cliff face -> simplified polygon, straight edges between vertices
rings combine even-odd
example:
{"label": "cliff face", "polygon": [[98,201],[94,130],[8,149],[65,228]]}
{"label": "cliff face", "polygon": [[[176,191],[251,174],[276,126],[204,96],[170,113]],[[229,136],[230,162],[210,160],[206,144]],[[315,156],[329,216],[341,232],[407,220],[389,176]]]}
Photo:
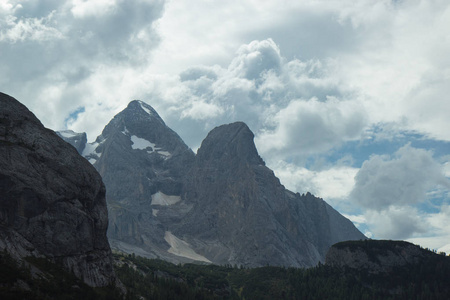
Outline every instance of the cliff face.
{"label": "cliff face", "polygon": [[175,255],[168,252],[168,245],[165,239],[167,228],[181,216],[181,212],[177,209],[172,209],[180,200],[182,178],[194,158],[194,154],[175,132],[166,126],[164,122],[152,107],[140,101],[135,100],[129,103],[128,107],[113,118],[105,127],[102,133],[94,143],[87,145],[84,154],[95,167],[101,175],[107,188],[106,196],[108,205],[109,221],[108,237],[112,246],[127,252],[132,252],[154,258],[158,257],[175,262],[180,262]]}
{"label": "cliff face", "polygon": [[326,264],[334,267],[355,269],[356,270],[362,270],[372,274],[378,274],[389,273],[400,267],[411,266],[421,263],[433,256],[437,256],[436,254],[421,248],[408,242],[402,241],[372,240],[364,241],[353,241],[338,243],[331,247],[326,256]]}
{"label": "cliff face", "polygon": [[184,182],[182,195],[194,208],[182,219],[182,225],[174,228],[174,235],[181,237],[203,255],[212,261],[222,264],[229,263],[254,267],[268,265],[274,265],[304,267],[312,266],[323,260],[328,249],[334,242],[349,239],[361,239],[365,238],[354,226],[351,222],[343,217],[321,199],[317,198],[310,194],[304,195],[295,194],[287,190],[259,156],[253,141],[254,136],[250,129],[242,121],[217,127],[208,134],[198,151],[194,164]]}
{"label": "cliff face", "polygon": [[90,164],[77,153],[76,149],[67,144],[52,131],[45,128],[29,110],[15,99],[4,94],[0,94],[0,250],[6,250],[14,257],[19,259],[28,256],[46,257],[52,261],[60,264],[91,286],[103,286],[116,282],[112,266],[111,253],[106,234],[108,221],[105,197],[105,189],[100,176]]}

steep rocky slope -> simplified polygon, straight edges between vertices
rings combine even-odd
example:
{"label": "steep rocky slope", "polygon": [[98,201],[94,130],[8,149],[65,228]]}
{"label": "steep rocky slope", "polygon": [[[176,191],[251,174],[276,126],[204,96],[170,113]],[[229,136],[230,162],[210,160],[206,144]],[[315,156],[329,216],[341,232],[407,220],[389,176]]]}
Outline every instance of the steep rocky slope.
{"label": "steep rocky slope", "polygon": [[106,235],[108,221],[105,197],[105,189],[100,176],[90,164],[52,131],[43,127],[39,120],[24,106],[10,96],[0,93],[0,250],[9,252],[16,260],[28,256],[44,257],[63,266],[91,286],[104,286],[112,284],[116,280],[112,266],[111,252]]}
{"label": "steep rocky slope", "polygon": [[102,176],[107,188],[107,198],[109,214],[109,225],[108,236],[113,247],[126,251],[151,257],[158,257],[177,262],[177,256],[167,252],[168,246],[165,228],[172,223],[179,222],[178,219],[187,208],[181,205],[167,211],[167,208],[180,201],[182,182],[187,170],[194,159],[194,153],[190,150],[176,133],[166,126],[164,122],[152,107],[140,101],[131,101],[127,108],[113,118],[93,144],[88,144],[83,153],[94,165]]}
{"label": "steep rocky slope", "polygon": [[167,127],[153,108],[141,101],[132,101],[125,110],[116,115],[93,144],[88,144],[83,153],[101,174],[106,186],[110,220],[108,236],[113,247],[149,257],[158,257],[174,262],[197,261],[250,266],[276,265],[291,266],[312,266],[324,260],[326,252],[332,244],[344,240],[365,238],[350,222],[322,200],[310,194],[300,195],[287,191],[260,157],[255,147],[251,130],[242,121],[214,128],[206,137],[196,155],[189,149],[177,134]]}
{"label": "steep rocky slope", "polygon": [[343,217],[322,200],[309,194],[303,195],[295,194],[287,190],[259,156],[253,141],[253,134],[244,122],[236,122],[213,129],[204,140],[197,154],[195,162],[183,184],[183,197],[194,207],[183,219],[179,226],[173,226],[175,235],[182,238],[209,260],[222,264],[228,263],[249,266],[277,265],[302,267],[315,265],[324,258],[327,250],[334,242],[351,239],[363,239],[364,237],[351,222]]}

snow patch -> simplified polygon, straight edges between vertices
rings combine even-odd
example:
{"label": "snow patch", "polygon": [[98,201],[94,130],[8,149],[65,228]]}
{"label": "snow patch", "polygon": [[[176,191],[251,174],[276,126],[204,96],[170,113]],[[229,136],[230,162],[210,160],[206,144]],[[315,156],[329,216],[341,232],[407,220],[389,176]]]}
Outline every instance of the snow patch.
{"label": "snow patch", "polygon": [[145,106],[143,102],[139,101],[141,107],[145,112],[151,116],[153,115],[152,111],[146,107]]}
{"label": "snow patch", "polygon": [[132,149],[135,149],[144,150],[149,147],[150,147],[153,149],[155,148],[155,144],[148,141],[144,139],[138,137],[134,135],[131,136],[132,145]]}
{"label": "snow patch", "polygon": [[171,156],[171,153],[166,151],[161,151],[157,150],[157,153],[163,156],[167,157]]}
{"label": "snow patch", "polygon": [[89,158],[88,161],[92,164],[93,164],[98,160],[94,158],[93,158]]}
{"label": "snow patch", "polygon": [[100,158],[101,154],[102,153],[98,153],[95,151],[96,149],[99,145],[99,143],[95,142],[91,143],[88,143],[86,144],[84,149],[82,153],[83,158],[84,157],[88,157],[94,155]]}
{"label": "snow patch", "polygon": [[180,196],[167,195],[159,191],[158,192],[152,195],[152,200],[151,205],[162,205],[166,206],[175,204],[182,200]]}
{"label": "snow patch", "polygon": [[152,209],[152,215],[156,217],[157,217],[157,215],[159,211],[160,210],[154,209]]}
{"label": "snow patch", "polygon": [[166,230],[164,240],[171,246],[168,252],[178,256],[185,257],[193,260],[207,262],[207,263],[211,263],[212,262],[203,256],[198,254],[191,248],[189,244],[173,235],[170,231],[167,231]]}
{"label": "snow patch", "polygon": [[129,136],[129,131],[127,129],[125,125],[123,132],[122,130],[122,133],[127,136],[128,134]]}
{"label": "snow patch", "polygon": [[[134,135],[130,136],[132,143],[132,149],[146,150],[150,154],[154,152],[162,156],[164,156],[164,160],[170,157],[171,153],[167,151],[162,150],[162,148],[156,147],[156,144],[142,138],[140,138]],[[125,135],[125,132],[121,132],[124,133]]]}
{"label": "snow patch", "polygon": [[66,138],[70,138],[81,135],[80,133],[75,133],[74,131],[70,130],[63,130],[58,132],[62,137]]}

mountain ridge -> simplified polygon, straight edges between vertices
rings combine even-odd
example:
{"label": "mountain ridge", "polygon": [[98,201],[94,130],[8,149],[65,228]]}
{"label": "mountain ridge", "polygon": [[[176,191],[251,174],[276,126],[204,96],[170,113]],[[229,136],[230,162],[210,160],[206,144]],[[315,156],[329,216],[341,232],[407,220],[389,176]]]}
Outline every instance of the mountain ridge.
{"label": "mountain ridge", "polygon": [[195,155],[176,133],[168,127],[151,106],[135,99],[106,125],[101,135],[96,139],[95,158],[85,155],[101,174],[107,188],[107,198],[110,216],[108,236],[113,246],[128,252],[132,251],[151,258],[159,257],[176,263],[197,260],[223,264],[229,263],[250,266],[261,266],[269,264],[288,266],[312,266],[325,259],[326,252],[332,243],[346,239],[362,239],[366,238],[351,223],[322,200],[309,194],[300,195],[286,189],[258,154],[254,141],[254,135],[245,123],[237,122],[219,126],[210,131]]}

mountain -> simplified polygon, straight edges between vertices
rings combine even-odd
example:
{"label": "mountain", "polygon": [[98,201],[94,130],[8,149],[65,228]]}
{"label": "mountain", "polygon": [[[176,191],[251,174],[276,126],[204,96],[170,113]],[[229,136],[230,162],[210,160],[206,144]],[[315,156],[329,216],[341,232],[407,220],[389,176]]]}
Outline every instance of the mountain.
{"label": "mountain", "polygon": [[125,251],[152,257],[159,257],[172,261],[179,261],[177,256],[167,252],[168,245],[165,239],[165,227],[172,223],[179,222],[179,218],[187,208],[182,205],[177,205],[175,209],[164,210],[169,205],[180,201],[182,181],[194,159],[195,155],[174,131],[167,127],[164,122],[152,107],[140,101],[131,101],[127,108],[115,116],[104,129],[101,135],[92,144],[88,144],[82,153],[95,167],[100,173],[107,188],[106,196],[108,204],[109,216],[109,225],[108,236],[112,246]]}
{"label": "mountain", "polygon": [[[91,286],[105,286],[114,284],[116,280],[112,265],[111,251],[106,235],[108,221],[105,197],[105,189],[100,176],[92,166],[78,154],[75,148],[70,146],[52,131],[45,128],[40,122],[26,107],[10,96],[0,93],[0,249],[15,259],[24,263],[24,259],[28,257],[44,258],[63,267]],[[38,270],[34,269],[34,274],[39,274]]]}
{"label": "mountain", "polygon": [[70,130],[63,130],[65,131],[60,131],[56,132],[57,135],[73,146],[77,150],[79,154],[83,154],[82,153],[86,146],[87,141],[87,137],[86,133],[75,133],[74,131]]}
{"label": "mountain", "polygon": [[322,200],[310,194],[300,195],[287,190],[259,156],[253,140],[254,136],[245,123],[239,122],[217,127],[210,132],[203,142],[196,155],[187,147],[180,137],[167,126],[153,108],[141,101],[132,101],[127,108],[114,117],[94,143],[87,145],[82,154],[92,163],[102,176],[106,186],[110,220],[108,234],[112,247],[152,258],[157,257],[177,263],[195,261],[220,264],[235,264],[249,266],[275,265],[304,267],[316,265],[319,260],[323,262],[327,251],[332,244],[340,241],[366,238],[350,222]]}
{"label": "mountain", "polygon": [[183,184],[183,197],[194,207],[186,215],[179,226],[173,226],[173,233],[194,247],[197,251],[210,260],[220,264],[230,263],[252,267],[268,265],[291,266],[301,267],[312,266],[323,260],[329,247],[335,242],[350,239],[364,239],[363,235],[357,230],[351,222],[343,217],[322,200],[309,194],[303,195],[295,194],[287,190],[259,156],[253,141],[254,136],[245,123],[237,122],[213,129],[202,143],[195,158],[195,162]]}

